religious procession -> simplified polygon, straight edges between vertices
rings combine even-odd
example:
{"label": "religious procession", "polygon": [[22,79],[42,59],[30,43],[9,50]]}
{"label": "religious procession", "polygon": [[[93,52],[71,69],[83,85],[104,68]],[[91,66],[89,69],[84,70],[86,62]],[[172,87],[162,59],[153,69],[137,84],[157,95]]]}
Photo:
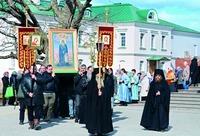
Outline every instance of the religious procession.
{"label": "religious procession", "polygon": [[[116,111],[116,107],[120,107],[124,110],[139,105],[143,102],[140,118],[140,122],[136,125],[143,128],[143,130],[149,130],[157,132],[165,132],[170,130],[170,113],[171,93],[177,93],[180,91],[186,94],[191,87],[197,87],[200,82],[200,61],[198,57],[197,38],[200,32],[168,22],[159,19],[156,10],[144,10],[137,8],[130,4],[115,3],[108,5],[96,5],[92,6],[91,0],[63,1],[44,1],[40,0],[36,1],[20,1],[13,0],[14,5],[7,1],[0,9],[0,12],[6,13],[12,19],[8,20],[4,17],[0,19],[9,24],[9,31],[13,33],[5,34],[0,38],[6,40],[5,36],[10,37],[9,42],[3,41],[3,44],[9,43],[9,47],[4,52],[5,57],[0,56],[0,59],[6,58],[1,64],[5,64],[6,68],[0,69],[2,76],[1,80],[2,88],[1,101],[2,99],[2,109],[10,106],[19,107],[18,118],[18,124],[13,124],[16,126],[26,126],[28,130],[42,131],[57,127],[53,125],[54,119],[67,120],[73,121],[73,124],[83,125],[84,130],[91,136],[105,136],[114,135],[118,126],[114,126],[114,118],[116,114],[123,111]],[[194,51],[187,46],[195,43]],[[10,41],[14,41],[12,48],[10,50]],[[179,44],[174,45],[181,41],[186,41]],[[12,61],[6,61],[7,58]],[[185,55],[180,55],[180,52]]]}

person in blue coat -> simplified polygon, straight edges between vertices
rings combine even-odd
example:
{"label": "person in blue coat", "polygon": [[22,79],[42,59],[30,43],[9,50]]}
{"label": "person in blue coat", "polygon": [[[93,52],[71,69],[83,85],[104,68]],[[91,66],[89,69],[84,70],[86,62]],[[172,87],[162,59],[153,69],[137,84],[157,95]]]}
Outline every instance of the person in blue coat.
{"label": "person in blue coat", "polygon": [[127,104],[130,100],[130,95],[128,85],[130,81],[130,80],[125,69],[123,67],[120,71],[121,77],[120,75],[119,82],[119,93],[118,98],[120,102],[120,106],[127,106]]}

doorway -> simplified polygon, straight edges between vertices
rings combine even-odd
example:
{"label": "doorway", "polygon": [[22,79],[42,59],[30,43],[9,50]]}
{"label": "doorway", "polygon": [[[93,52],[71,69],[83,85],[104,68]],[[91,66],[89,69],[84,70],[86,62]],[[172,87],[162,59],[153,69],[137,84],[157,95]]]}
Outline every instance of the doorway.
{"label": "doorway", "polygon": [[157,67],[157,61],[153,60],[150,60],[149,63],[149,73],[152,74],[153,74],[154,71]]}

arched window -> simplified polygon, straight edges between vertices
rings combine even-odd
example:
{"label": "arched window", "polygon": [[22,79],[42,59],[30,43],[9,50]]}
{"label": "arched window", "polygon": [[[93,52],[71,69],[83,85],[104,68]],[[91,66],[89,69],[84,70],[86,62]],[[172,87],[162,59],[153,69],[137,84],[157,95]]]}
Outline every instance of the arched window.
{"label": "arched window", "polygon": [[91,11],[86,9],[84,12],[84,17],[90,17],[91,15]]}
{"label": "arched window", "polygon": [[147,21],[152,22],[158,22],[158,16],[156,12],[157,11],[152,10],[151,9],[147,15]]}
{"label": "arched window", "polygon": [[139,70],[142,71],[144,71],[144,61],[140,61],[140,66]]}
{"label": "arched window", "polygon": [[154,13],[152,12],[150,12],[148,18],[149,19],[154,19]]}

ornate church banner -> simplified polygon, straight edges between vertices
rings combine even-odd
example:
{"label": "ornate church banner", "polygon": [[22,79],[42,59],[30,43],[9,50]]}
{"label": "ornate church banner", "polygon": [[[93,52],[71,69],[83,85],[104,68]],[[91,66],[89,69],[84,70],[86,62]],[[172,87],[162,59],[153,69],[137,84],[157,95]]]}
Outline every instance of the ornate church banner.
{"label": "ornate church banner", "polygon": [[36,31],[37,28],[31,27],[19,27],[18,30],[18,65],[20,69],[27,68],[25,69],[29,69],[32,64],[35,63],[35,54],[33,49],[29,48],[30,40],[30,34]]}
{"label": "ornate church banner", "polygon": [[[104,67],[108,67],[106,66],[112,67],[113,63],[113,55],[114,39],[114,27],[100,26],[98,28],[98,38],[99,42],[103,42],[104,44],[104,52],[103,50],[101,61],[102,59],[102,66]],[[99,54],[98,57],[97,64],[99,64]]]}

